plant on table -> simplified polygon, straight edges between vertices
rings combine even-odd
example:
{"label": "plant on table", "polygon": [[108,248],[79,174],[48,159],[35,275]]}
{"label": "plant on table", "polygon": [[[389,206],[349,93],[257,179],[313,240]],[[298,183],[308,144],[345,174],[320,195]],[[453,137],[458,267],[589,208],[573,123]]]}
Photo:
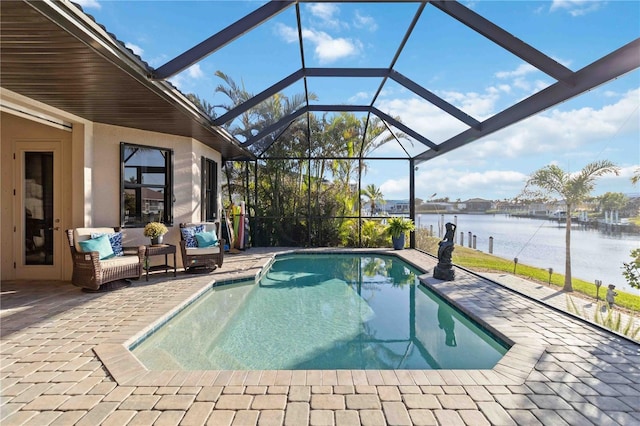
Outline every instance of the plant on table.
{"label": "plant on table", "polygon": [[144,228],[143,235],[150,238],[153,240],[156,240],[161,237],[168,232],[168,228],[162,223],[158,222],[149,222]]}

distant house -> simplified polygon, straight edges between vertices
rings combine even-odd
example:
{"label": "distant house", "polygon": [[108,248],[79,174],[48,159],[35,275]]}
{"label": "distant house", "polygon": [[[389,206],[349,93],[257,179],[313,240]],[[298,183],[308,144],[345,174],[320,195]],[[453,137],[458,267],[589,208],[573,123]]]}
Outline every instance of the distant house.
{"label": "distant house", "polygon": [[424,212],[437,213],[448,212],[452,212],[456,211],[456,207],[454,204],[446,202],[425,202],[420,207],[420,211]]}
{"label": "distant house", "polygon": [[391,214],[399,214],[404,213],[409,214],[409,200],[385,200],[384,206],[380,206],[382,207],[384,212]]}
{"label": "distant house", "polygon": [[463,202],[466,207],[466,212],[485,212],[491,209],[493,205],[493,201],[479,198],[472,198]]}
{"label": "distant house", "polygon": [[534,216],[545,216],[549,214],[550,212],[550,206],[545,203],[532,203],[528,205],[528,214]]}

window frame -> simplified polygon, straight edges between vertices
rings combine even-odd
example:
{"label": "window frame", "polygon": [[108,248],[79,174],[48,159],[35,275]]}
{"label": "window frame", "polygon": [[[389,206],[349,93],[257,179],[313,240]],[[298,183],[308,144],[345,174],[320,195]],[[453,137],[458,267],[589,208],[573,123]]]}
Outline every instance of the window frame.
{"label": "window frame", "polygon": [[[120,189],[121,193],[120,202],[120,224],[122,228],[143,228],[147,222],[137,222],[133,223],[125,221],[125,190],[131,189],[154,188],[160,188],[164,189],[163,208],[163,216],[158,220],[168,226],[173,226],[173,205],[174,197],[173,193],[174,153],[173,149],[163,147],[148,145],[144,145],[126,142],[120,142]],[[165,181],[163,185],[157,184],[131,183],[125,182],[125,154],[127,148],[139,148],[156,150],[161,152],[165,160],[164,171]],[[144,207],[141,203],[140,208]]]}
{"label": "window frame", "polygon": [[201,156],[201,219],[204,223],[218,220],[218,163],[214,160]]}

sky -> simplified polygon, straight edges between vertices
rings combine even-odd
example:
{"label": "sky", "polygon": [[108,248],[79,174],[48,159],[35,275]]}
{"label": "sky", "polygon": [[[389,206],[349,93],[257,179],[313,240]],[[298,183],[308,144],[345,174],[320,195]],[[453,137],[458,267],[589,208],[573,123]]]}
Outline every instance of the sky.
{"label": "sky", "polygon": [[[620,176],[609,175],[598,179],[593,196],[607,192],[640,193],[640,187],[631,185],[631,176],[640,166],[640,70],[635,71],[470,144],[418,165],[416,172],[416,197],[424,199],[447,197],[454,201],[478,197],[496,200],[512,199],[522,191],[528,175],[552,163],[571,173],[596,160],[610,160],[620,167]],[[397,60],[394,69],[478,120],[484,120],[552,84],[555,80],[428,4]],[[640,1],[607,0],[499,1],[480,0],[461,3],[575,72],[603,56],[640,37]],[[266,3],[254,1],[132,1],[76,0],[95,20],[155,69]],[[418,7],[417,3],[394,3],[301,3],[300,8],[305,66],[310,67],[389,67]],[[292,6],[169,80],[184,93],[194,93],[214,106],[228,104],[228,100],[214,89],[224,82],[214,75],[219,69],[255,95],[302,67],[295,10]],[[373,105],[438,144],[463,131],[468,127],[393,81],[387,81]],[[376,184],[387,200],[409,199],[408,161],[382,161],[374,158],[415,155],[428,149],[417,140],[402,140],[402,146],[393,141],[372,153],[361,185]],[[371,78],[307,78],[308,89],[319,97],[315,104],[369,105],[383,80]],[[305,93],[302,79],[282,92],[288,96]]]}

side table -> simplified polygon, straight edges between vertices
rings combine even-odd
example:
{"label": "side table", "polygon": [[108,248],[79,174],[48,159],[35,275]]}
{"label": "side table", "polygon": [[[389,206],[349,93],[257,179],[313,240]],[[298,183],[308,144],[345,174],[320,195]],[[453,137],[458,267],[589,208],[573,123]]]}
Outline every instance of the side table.
{"label": "side table", "polygon": [[[146,275],[147,282],[149,278],[149,271],[164,269],[167,274],[171,265],[168,264],[168,255],[173,253],[173,261],[174,277],[176,277],[177,270],[176,255],[176,246],[171,244],[160,244],[156,245],[146,245],[145,255]],[[164,255],[165,259],[164,264],[160,265],[150,266],[149,263],[149,257],[157,255]]]}

